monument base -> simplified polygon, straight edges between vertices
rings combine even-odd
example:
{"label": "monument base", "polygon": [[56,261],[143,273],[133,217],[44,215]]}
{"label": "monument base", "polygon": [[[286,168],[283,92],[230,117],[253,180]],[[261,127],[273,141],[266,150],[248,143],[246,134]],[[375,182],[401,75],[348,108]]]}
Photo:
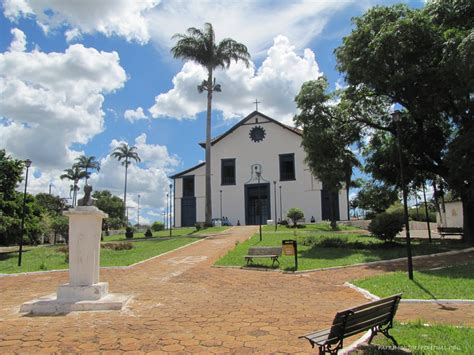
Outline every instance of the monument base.
{"label": "monument base", "polygon": [[99,300],[104,297],[108,294],[108,282],[100,282],[92,285],[84,286],[72,286],[69,284],[65,284],[58,287],[57,295],[57,299],[66,302],[73,302],[84,301]]}
{"label": "monument base", "polygon": [[70,301],[66,301],[63,299],[58,299],[57,294],[52,294],[22,304],[20,308],[20,313],[27,313],[43,315],[56,314],[63,314],[75,311],[94,311],[117,310],[121,310],[126,304],[130,297],[129,295],[115,294],[109,294],[100,299],[94,300]]}

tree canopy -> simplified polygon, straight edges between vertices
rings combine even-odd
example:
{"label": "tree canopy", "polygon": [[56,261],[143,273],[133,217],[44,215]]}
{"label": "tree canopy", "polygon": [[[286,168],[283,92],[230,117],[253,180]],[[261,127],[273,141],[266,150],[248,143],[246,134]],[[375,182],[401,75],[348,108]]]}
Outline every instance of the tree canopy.
{"label": "tree canopy", "polygon": [[[377,6],[369,10],[362,16],[354,19],[355,27],[351,34],[343,39],[343,44],[336,51],[338,69],[344,73],[349,86],[340,99],[347,112],[348,124],[359,129],[362,135],[375,131],[384,131],[396,136],[397,131],[388,109],[393,103],[402,106],[402,119],[400,125],[400,136],[407,167],[419,173],[442,177],[463,201],[465,239],[474,244],[474,172],[472,162],[474,127],[472,112],[474,101],[474,65],[472,59],[474,55],[474,3],[470,0],[430,1],[423,9],[411,9],[405,5]],[[385,155],[377,151],[378,159],[389,161],[392,151],[388,148]],[[389,179],[394,169],[378,170],[384,178]],[[376,139],[392,139],[376,134]],[[383,147],[391,147],[390,141],[385,141]]]}
{"label": "tree canopy", "polygon": [[300,111],[294,118],[295,124],[303,129],[302,145],[306,153],[306,161],[311,171],[322,183],[325,189],[330,191],[331,224],[335,228],[336,220],[333,199],[334,193],[339,191],[345,185],[346,189],[350,187],[350,178],[352,174],[352,167],[360,165],[355,155],[350,149],[350,145],[358,139],[357,131],[344,124],[344,112],[335,101],[336,94],[327,92],[328,84],[326,78],[322,77],[316,80],[305,82],[295,100]]}

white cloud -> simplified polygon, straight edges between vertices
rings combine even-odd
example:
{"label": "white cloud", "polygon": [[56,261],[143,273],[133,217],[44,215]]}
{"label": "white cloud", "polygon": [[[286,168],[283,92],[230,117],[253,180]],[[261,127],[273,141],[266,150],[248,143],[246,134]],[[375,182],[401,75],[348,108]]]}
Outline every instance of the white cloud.
{"label": "white cloud", "polygon": [[21,52],[25,51],[26,47],[26,37],[23,31],[22,31],[17,28],[13,28],[11,31],[12,36],[13,34],[13,39],[9,47],[9,51],[16,52]]}
{"label": "white cloud", "polygon": [[267,49],[271,46],[273,38],[280,33],[284,33],[298,49],[302,49],[316,36],[320,34],[332,16],[337,16],[337,12],[352,4],[360,6],[366,6],[365,1],[361,3],[355,0],[305,0],[273,2],[249,0],[234,1],[222,0],[170,0],[164,1],[149,13],[148,17],[149,23],[154,25],[150,27],[151,38],[160,48],[169,49],[175,42],[170,38],[176,33],[184,33],[189,26],[201,28],[206,21],[213,24],[218,40],[229,37],[247,45],[253,56],[263,55]]}
{"label": "white cloud", "polygon": [[87,48],[79,44],[68,46],[64,53],[46,53],[35,50],[31,52],[8,51],[0,54],[0,117],[4,118],[0,123],[0,142],[15,158],[31,158],[40,169],[62,169],[70,164],[79,153],[70,147],[76,143],[84,144],[103,130],[104,113],[102,109],[105,94],[121,88],[126,80],[125,72],[119,63],[119,55],[115,52],[100,52],[93,48]]}
{"label": "white cloud", "polygon": [[141,0],[137,1],[123,0],[87,0],[75,1],[53,0],[6,0],[3,5],[5,17],[15,20],[21,17],[35,16],[37,22],[46,32],[50,29],[61,28],[65,23],[69,24],[69,28],[65,33],[67,40],[72,40],[84,34],[90,34],[96,32],[109,36],[115,35],[123,37],[129,41],[135,41],[139,43],[147,43],[150,38],[147,21],[144,15],[159,3],[159,0]]}
{"label": "white cloud", "polygon": [[[179,157],[169,154],[165,146],[154,144],[148,144],[146,141],[147,137],[144,132],[135,139],[134,144],[141,159],[140,165],[134,162],[129,166],[128,173],[127,196],[127,206],[134,208],[136,213],[138,194],[140,194],[140,208],[156,210],[159,210],[166,206],[166,194],[169,189],[169,184],[168,173],[176,168],[180,163]],[[92,174],[90,181],[95,190],[102,190],[106,189],[110,191],[114,194],[123,198],[124,180],[125,171],[122,165],[114,158],[109,155],[101,160],[101,169],[99,173]],[[110,152],[124,141],[114,140],[110,143]]]}
{"label": "white cloud", "polygon": [[[286,37],[280,35],[275,38],[273,45],[267,52],[267,57],[256,71],[254,64],[247,68],[243,63],[232,64],[228,70],[217,70],[215,74],[218,83],[222,84],[222,93],[214,93],[213,108],[222,111],[225,118],[246,115],[253,110],[252,102],[257,98],[262,102],[259,109],[264,113],[278,120],[290,123],[296,109],[294,98],[299,91],[303,82],[317,78],[322,74],[316,61],[314,53],[309,49],[305,49],[303,56],[297,55],[294,47]],[[156,96],[154,105],[148,109],[153,117],[171,117],[179,119],[193,119],[197,113],[202,112],[206,107],[206,95],[198,93],[196,88],[206,76],[205,70],[200,66],[192,62],[186,62],[181,70],[173,79],[173,88],[169,91]]]}
{"label": "white cloud", "polygon": [[129,109],[124,112],[124,118],[133,123],[135,121],[142,119],[146,119],[148,118],[146,114],[144,112],[142,107],[139,107],[135,110],[133,110]]}
{"label": "white cloud", "polygon": [[299,50],[307,46],[314,37],[319,35],[331,18],[337,16],[338,12],[352,5],[365,8],[369,7],[373,0],[358,1],[354,0],[302,0],[273,2],[249,0],[234,1],[220,0],[88,0],[75,1],[55,0],[5,0],[3,7],[5,16],[13,21],[21,17],[35,17],[39,26],[46,32],[52,29],[61,29],[66,23],[65,36],[68,41],[80,38],[81,34],[101,33],[107,36],[116,35],[145,45],[151,38],[156,45],[167,53],[174,42],[171,38],[174,33],[184,33],[189,26],[200,27],[206,22],[213,23],[218,39],[230,37],[247,45],[253,56],[264,55],[266,50],[271,46],[273,38],[283,32]]}

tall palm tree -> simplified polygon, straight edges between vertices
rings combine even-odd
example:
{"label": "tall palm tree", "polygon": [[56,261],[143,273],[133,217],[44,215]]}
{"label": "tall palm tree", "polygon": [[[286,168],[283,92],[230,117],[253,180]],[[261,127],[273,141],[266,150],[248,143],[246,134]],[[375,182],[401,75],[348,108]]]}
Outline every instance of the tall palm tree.
{"label": "tall palm tree", "polygon": [[88,169],[95,170],[98,172],[100,171],[100,162],[98,161],[97,160],[95,156],[91,156],[81,155],[80,157],[76,158],[76,165],[85,170],[85,180],[86,178],[85,184],[87,185],[88,178],[89,178],[91,173],[87,170],[90,170]]}
{"label": "tall palm tree", "polygon": [[207,90],[207,108],[205,158],[206,163],[205,206],[205,216],[206,224],[211,224],[212,216],[211,189],[211,120],[212,100],[213,92],[221,92],[221,84],[217,84],[213,75],[214,70],[218,68],[228,68],[232,61],[243,61],[248,67],[250,56],[246,46],[229,38],[224,39],[216,44],[214,31],[211,23],[205,23],[203,30],[192,27],[188,28],[185,34],[176,34],[171,38],[177,40],[176,44],[171,50],[172,55],[176,58],[180,58],[193,61],[207,69],[208,77],[198,87],[199,94]]}
{"label": "tall palm tree", "polygon": [[76,163],[72,167],[64,170],[65,174],[60,175],[61,180],[66,179],[74,182],[71,189],[73,192],[72,202],[72,206],[75,207],[77,199],[77,192],[79,189],[78,185],[77,185],[79,181],[87,176],[86,172],[82,170],[81,169]]}
{"label": "tall palm tree", "polygon": [[124,197],[123,202],[124,200],[124,221],[126,217],[126,202],[127,184],[127,180],[128,168],[133,159],[136,162],[140,162],[141,160],[136,150],[137,149],[134,145],[130,147],[127,143],[123,143],[114,149],[111,155],[119,161],[121,161],[121,165],[125,167],[125,178]]}

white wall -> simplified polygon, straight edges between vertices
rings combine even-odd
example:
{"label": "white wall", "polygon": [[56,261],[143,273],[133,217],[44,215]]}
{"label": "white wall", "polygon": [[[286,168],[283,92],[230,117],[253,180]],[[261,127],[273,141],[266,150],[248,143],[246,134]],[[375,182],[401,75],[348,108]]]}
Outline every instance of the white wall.
{"label": "white wall", "polygon": [[[251,165],[260,163],[262,167],[262,182],[270,182],[270,195],[271,219],[275,216],[274,183],[276,180],[277,194],[277,220],[280,216],[280,185],[282,189],[282,217],[286,218],[287,211],[292,207],[303,208],[307,222],[314,216],[317,222],[321,220],[321,182],[312,176],[307,166],[304,162],[305,154],[301,144],[302,137],[262,117],[258,117],[259,124],[254,122],[256,118],[252,117],[246,124],[240,126],[234,131],[212,146],[211,155],[211,178],[213,218],[220,218],[220,190],[222,190],[222,215],[228,217],[231,223],[235,225],[239,220],[242,225],[245,224],[245,183],[251,179]],[[195,175],[195,192],[197,200],[197,221],[205,221],[205,204],[205,167],[203,166],[185,175]],[[295,181],[280,181],[279,155],[288,153],[295,153]],[[236,185],[221,185],[221,159],[232,159],[236,159]],[[251,129],[257,125],[263,127],[266,132],[265,140],[257,143],[250,140],[249,135]],[[340,219],[347,219],[347,203],[345,190],[341,190],[339,196]],[[176,193],[176,199],[180,199],[182,192],[181,179],[176,179],[177,188]],[[181,222],[181,215],[176,209],[176,223],[178,227]],[[176,201],[176,206],[180,205],[180,201]]]}
{"label": "white wall", "polygon": [[[443,227],[463,227],[463,210],[461,201],[454,201],[450,202],[445,202],[446,213],[445,217],[446,221],[446,226],[440,220],[438,212],[437,214],[437,223]],[[442,206],[440,203],[440,208],[442,212]]]}

